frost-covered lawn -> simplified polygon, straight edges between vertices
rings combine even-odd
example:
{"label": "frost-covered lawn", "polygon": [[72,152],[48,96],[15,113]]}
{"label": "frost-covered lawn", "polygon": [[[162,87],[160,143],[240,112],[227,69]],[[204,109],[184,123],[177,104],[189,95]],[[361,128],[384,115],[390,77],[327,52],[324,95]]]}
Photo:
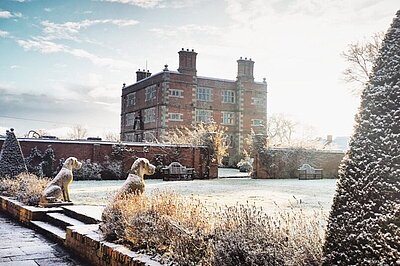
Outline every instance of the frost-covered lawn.
{"label": "frost-covered lawn", "polygon": [[[259,180],[247,178],[222,178],[224,179],[184,181],[164,182],[160,180],[146,180],[146,193],[151,193],[155,190],[168,191],[174,191],[180,194],[189,196],[193,195],[204,200],[209,204],[217,204],[220,206],[229,205],[233,205],[237,203],[243,204],[247,202],[262,207],[266,212],[294,207],[309,210],[323,209],[329,212],[336,186],[336,180],[331,179],[315,180],[282,179],[272,180]],[[72,200],[77,204],[105,205],[107,202],[107,197],[111,195],[122,185],[123,181],[77,181],[72,183],[70,188]]]}

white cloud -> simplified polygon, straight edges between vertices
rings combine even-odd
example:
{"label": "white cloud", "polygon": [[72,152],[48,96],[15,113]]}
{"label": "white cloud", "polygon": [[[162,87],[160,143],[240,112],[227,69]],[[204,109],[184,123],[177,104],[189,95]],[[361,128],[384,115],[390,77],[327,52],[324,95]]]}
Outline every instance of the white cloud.
{"label": "white cloud", "polygon": [[19,65],[12,65],[11,64],[10,69],[17,69],[22,67]]}
{"label": "white cloud", "polygon": [[33,39],[29,40],[17,40],[17,43],[26,50],[31,50],[38,51],[45,54],[50,53],[62,52],[66,50],[66,47],[60,44],[57,44],[53,42],[42,40],[36,39]]}
{"label": "white cloud", "polygon": [[9,32],[1,30],[0,31],[0,38],[4,38],[8,36],[9,36]]}
{"label": "white cloud", "polygon": [[10,18],[14,16],[10,13],[12,12],[6,11],[0,11],[0,18]]}
{"label": "white cloud", "polygon": [[125,61],[117,60],[109,58],[101,57],[98,56],[81,49],[68,49],[64,51],[76,57],[86,59],[90,61],[95,65],[99,66],[112,68],[117,69],[130,69],[133,67],[132,66],[129,62]]}
{"label": "white cloud", "polygon": [[52,9],[50,8],[44,8],[44,11],[47,12],[52,12]]}
{"label": "white cloud", "polygon": [[43,40],[39,38],[35,38],[28,40],[17,40],[17,43],[27,51],[31,50],[46,54],[62,52],[68,54],[72,55],[78,58],[86,59],[93,63],[94,65],[102,67],[107,67],[113,69],[131,69],[132,65],[128,62],[105,57],[100,57],[96,55],[82,49],[74,49],[64,45],[55,43],[50,41]]}
{"label": "white cloud", "polygon": [[173,37],[180,36],[183,34],[187,35],[191,35],[201,33],[205,33],[211,35],[217,35],[221,33],[221,29],[217,27],[208,25],[204,25],[188,24],[189,25],[185,25],[177,27],[168,26],[161,28],[153,28],[149,30],[153,32],[159,37],[162,38],[169,38]]}
{"label": "white cloud", "polygon": [[94,12],[90,10],[87,10],[82,13],[84,14],[91,14]]}
{"label": "white cloud", "polygon": [[60,39],[64,39],[77,40],[76,35],[82,30],[95,25],[104,24],[112,24],[120,27],[133,26],[139,23],[138,21],[134,20],[124,20],[116,19],[118,20],[108,19],[102,20],[86,20],[75,22],[68,22],[60,24],[50,22],[46,20],[41,22],[42,26],[44,26],[43,31],[46,35],[43,39],[49,40]]}
{"label": "white cloud", "polygon": [[108,2],[119,3],[123,4],[127,4],[136,6],[144,8],[153,8],[158,6],[164,1],[162,0],[104,0],[102,1]]}
{"label": "white cloud", "polygon": [[4,18],[6,19],[11,18],[15,18],[15,17],[19,18],[22,17],[22,13],[18,12],[16,13],[12,13],[9,11],[4,10],[0,10],[0,18]]}
{"label": "white cloud", "polygon": [[193,5],[195,3],[200,1],[202,0],[101,0],[99,1],[107,2],[125,4],[139,7],[144,8],[181,8]]}

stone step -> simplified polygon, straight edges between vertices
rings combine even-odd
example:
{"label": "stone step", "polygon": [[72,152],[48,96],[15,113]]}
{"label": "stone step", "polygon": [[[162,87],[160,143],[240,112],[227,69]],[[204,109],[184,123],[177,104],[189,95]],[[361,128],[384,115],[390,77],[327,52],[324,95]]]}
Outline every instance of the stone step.
{"label": "stone step", "polygon": [[46,237],[50,238],[55,241],[63,244],[66,238],[66,231],[63,229],[47,222],[43,221],[31,221],[30,223],[35,230],[39,231],[45,235]]}
{"label": "stone step", "polygon": [[74,205],[70,206],[64,206],[62,207],[63,211],[64,214],[75,219],[80,221],[86,224],[96,224],[101,222],[101,215],[104,208],[103,206],[78,205]]}
{"label": "stone step", "polygon": [[62,213],[47,213],[44,220],[56,226],[66,229],[67,226],[78,226],[85,225],[85,223],[81,221],[74,218],[68,216]]}

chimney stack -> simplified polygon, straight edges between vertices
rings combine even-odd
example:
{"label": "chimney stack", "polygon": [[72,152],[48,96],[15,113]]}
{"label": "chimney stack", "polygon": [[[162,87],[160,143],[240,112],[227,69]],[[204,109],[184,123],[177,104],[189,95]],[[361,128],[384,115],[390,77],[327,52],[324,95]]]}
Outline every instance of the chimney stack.
{"label": "chimney stack", "polygon": [[197,73],[196,66],[196,59],[197,53],[192,48],[191,52],[188,48],[186,51],[183,47],[182,50],[178,52],[179,56],[179,65],[178,72],[184,74],[193,75],[194,77]]}
{"label": "chimney stack", "polygon": [[237,60],[238,66],[238,72],[237,79],[239,79],[243,81],[254,81],[253,71],[254,69],[254,60],[253,62],[251,58],[247,60],[247,56],[244,60],[241,56],[239,60]]}
{"label": "chimney stack", "polygon": [[147,72],[144,68],[143,70],[138,69],[138,71],[136,73],[136,82],[140,81],[141,80],[151,76],[151,74],[148,69]]}

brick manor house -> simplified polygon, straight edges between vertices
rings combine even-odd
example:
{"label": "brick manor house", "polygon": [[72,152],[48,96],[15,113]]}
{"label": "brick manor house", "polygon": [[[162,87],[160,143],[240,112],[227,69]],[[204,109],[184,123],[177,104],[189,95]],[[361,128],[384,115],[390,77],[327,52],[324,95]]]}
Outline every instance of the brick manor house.
{"label": "brick manor house", "polygon": [[153,75],[148,71],[138,69],[136,73],[137,77],[136,83],[129,85],[123,85],[121,103],[121,141],[136,142],[147,141],[151,142],[159,138],[172,127],[187,126],[200,122],[207,122],[211,119],[227,128],[227,133],[231,141],[229,152],[231,156],[240,155],[243,150],[244,140],[252,129],[257,133],[264,133],[267,116],[267,86],[266,81],[260,82],[255,82],[253,77],[254,61],[246,58],[237,60],[238,68],[236,80],[229,80],[197,76],[196,63],[197,54],[194,50],[179,50],[179,66],[178,71],[169,71],[167,64],[162,71]]}

